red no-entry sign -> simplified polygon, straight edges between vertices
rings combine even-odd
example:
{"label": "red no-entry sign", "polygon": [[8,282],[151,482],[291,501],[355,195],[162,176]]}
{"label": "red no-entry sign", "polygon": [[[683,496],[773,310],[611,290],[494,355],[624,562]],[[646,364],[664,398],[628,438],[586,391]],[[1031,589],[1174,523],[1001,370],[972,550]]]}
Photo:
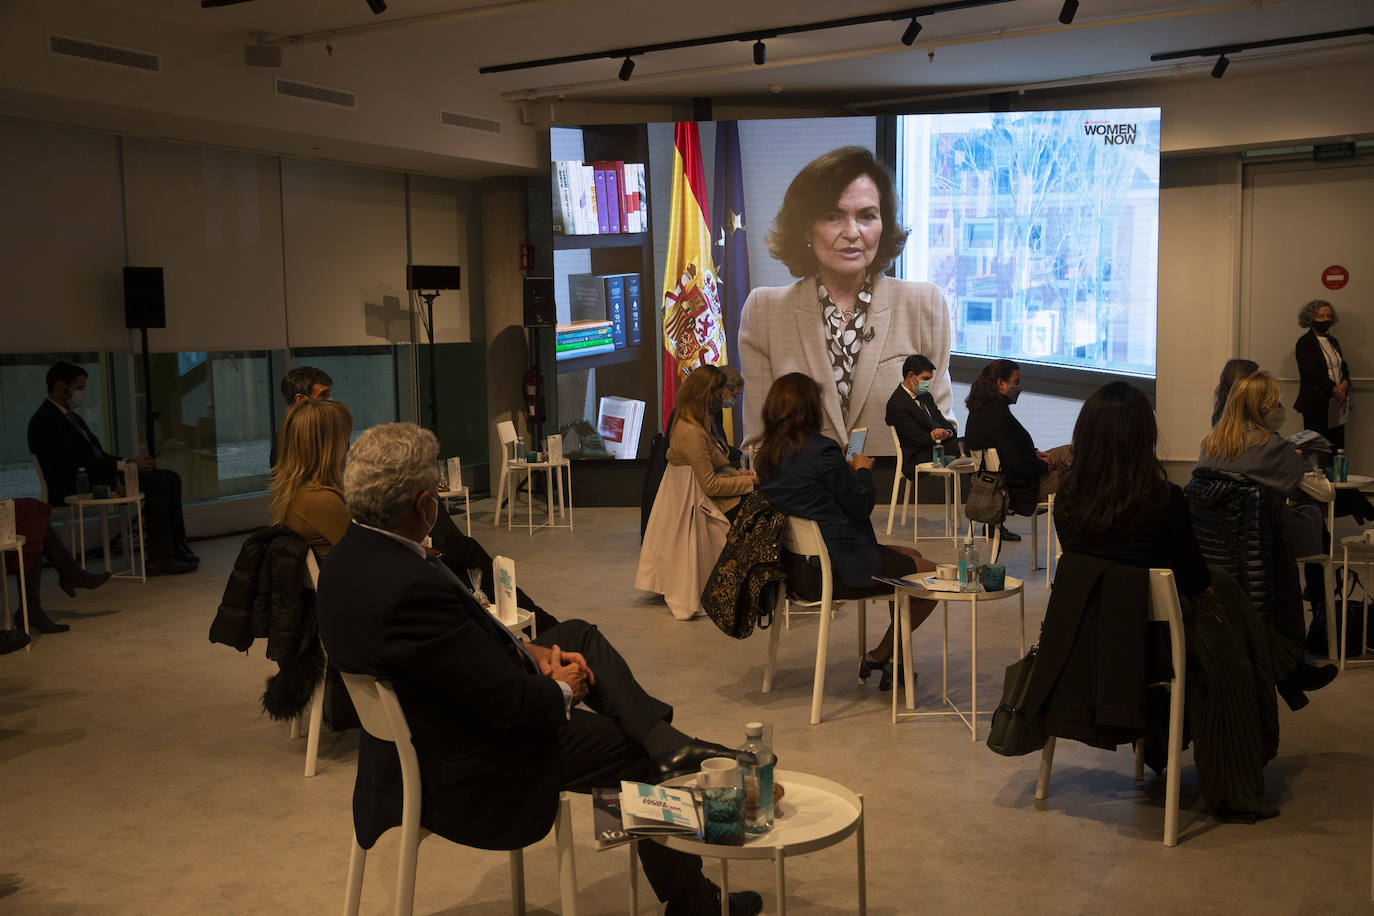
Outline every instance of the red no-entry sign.
{"label": "red no-entry sign", "polygon": [[1347,269],[1340,265],[1332,265],[1323,270],[1322,275],[1322,283],[1327,289],[1338,290],[1346,286],[1349,280],[1349,273]]}

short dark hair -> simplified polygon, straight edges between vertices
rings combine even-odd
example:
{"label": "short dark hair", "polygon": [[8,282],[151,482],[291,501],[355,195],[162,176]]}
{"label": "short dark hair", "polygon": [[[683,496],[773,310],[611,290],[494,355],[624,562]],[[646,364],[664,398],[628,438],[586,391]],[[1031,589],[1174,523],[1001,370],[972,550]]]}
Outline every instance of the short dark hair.
{"label": "short dark hair", "polygon": [[904,379],[909,374],[914,373],[918,375],[926,371],[934,372],[936,367],[933,362],[925,356],[920,354],[916,354],[909,357],[905,360],[902,369],[902,378]]}
{"label": "short dark hair", "polygon": [[804,166],[792,180],[766,239],[770,254],[785,265],[793,276],[800,278],[816,275],[819,261],[807,243],[807,234],[816,220],[834,208],[845,189],[860,176],[869,176],[878,187],[883,228],[869,274],[883,272],[903,250],[909,232],[899,222],[900,207],[891,173],[868,149],[861,147],[842,147],[823,154]]}
{"label": "short dark hair", "polygon": [[50,368],[46,375],[47,392],[51,394],[57,383],[73,384],[77,379],[89,376],[87,371],[79,365],[64,361],[59,361]]}
{"label": "short dark hair", "polygon": [[329,375],[320,369],[309,366],[299,366],[288,371],[281,381],[281,392],[288,405],[294,402],[297,394],[309,398],[315,385],[323,385],[331,388],[334,382]]}

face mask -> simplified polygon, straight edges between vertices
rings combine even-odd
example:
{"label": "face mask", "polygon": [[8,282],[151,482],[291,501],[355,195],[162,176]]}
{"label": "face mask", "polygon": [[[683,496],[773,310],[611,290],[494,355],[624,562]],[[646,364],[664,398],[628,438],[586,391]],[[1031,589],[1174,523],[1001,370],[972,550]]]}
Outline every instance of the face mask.
{"label": "face mask", "polygon": [[432,519],[427,520],[426,534],[430,533],[437,522],[439,510],[439,501],[437,497],[430,493],[430,497],[434,502],[435,511]]}
{"label": "face mask", "polygon": [[720,403],[721,409],[730,409],[735,407],[737,403],[737,399],[733,398],[725,398]]}
{"label": "face mask", "polygon": [[1009,386],[1006,396],[1010,404],[1015,404],[1017,401],[1022,390],[1021,386],[1018,385],[1014,386]]}
{"label": "face mask", "polygon": [[1281,404],[1262,416],[1263,422],[1265,427],[1276,432],[1281,428],[1286,419],[1286,410]]}
{"label": "face mask", "polygon": [[73,389],[70,394],[68,404],[69,409],[75,409],[79,408],[84,404],[86,392],[85,389]]}
{"label": "face mask", "polygon": [[932,380],[928,379],[918,381],[916,388],[918,393],[928,392],[930,389]]}
{"label": "face mask", "polygon": [[1333,322],[1329,320],[1320,320],[1312,322],[1312,327],[1320,334],[1326,334],[1329,330]]}

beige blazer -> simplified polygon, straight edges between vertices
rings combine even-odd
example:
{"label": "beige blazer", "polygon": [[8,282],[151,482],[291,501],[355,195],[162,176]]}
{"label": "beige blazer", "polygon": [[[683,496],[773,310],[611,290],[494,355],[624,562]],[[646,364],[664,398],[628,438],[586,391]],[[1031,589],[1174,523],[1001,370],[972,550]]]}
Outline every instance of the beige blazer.
{"label": "beige blazer", "polygon": [[824,412],[823,434],[845,445],[850,430],[862,426],[869,430],[864,452],[871,455],[894,455],[892,437],[884,433],[886,401],[902,379],[901,368],[906,358],[917,353],[927,356],[936,366],[931,393],[944,416],[951,416],[952,398],[949,373],[951,325],[948,307],[938,288],[930,283],[897,280],[881,275],[874,284],[867,325],[874,333],[873,339],[863,345],[856,363],[848,423],[842,414],[828,349],[829,333],[818,303],[816,278],[805,278],[785,287],[762,287],[752,290],[742,309],[739,336],[740,367],[746,383],[743,395],[745,441],[762,434],[761,410],[772,380],[790,372],[802,372],[820,382]]}
{"label": "beige blazer", "polygon": [[678,418],[673,425],[666,457],[670,466],[690,466],[703,493],[714,500],[721,512],[727,512],[734,508],[740,497],[754,488],[753,479],[730,467],[727,455],[712,436],[696,424]]}

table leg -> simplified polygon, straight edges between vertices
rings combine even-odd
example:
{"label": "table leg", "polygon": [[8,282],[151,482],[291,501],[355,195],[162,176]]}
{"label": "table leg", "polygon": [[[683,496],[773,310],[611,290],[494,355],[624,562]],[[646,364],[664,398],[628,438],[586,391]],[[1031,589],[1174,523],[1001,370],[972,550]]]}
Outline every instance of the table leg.
{"label": "table leg", "polygon": [[1340,645],[1339,649],[1338,672],[1344,672],[1346,657],[1349,651],[1347,635],[1348,631],[1347,615],[1348,611],[1348,596],[1349,568],[1348,547],[1343,547],[1342,573],[1340,581],[1341,595],[1341,609],[1339,639]]}
{"label": "table leg", "polygon": [[107,507],[103,506],[100,509],[103,549],[105,564],[105,573],[112,573],[112,568],[109,539],[109,526],[108,511]]}
{"label": "table leg", "polygon": [[565,491],[567,502],[567,513],[570,532],[573,528],[573,502],[571,478],[571,465],[569,462],[564,468],[566,475]]}
{"label": "table leg", "polygon": [[633,841],[627,845],[629,852],[630,897],[629,916],[638,916],[638,878],[637,841]]}
{"label": "table leg", "polygon": [[1335,545],[1336,543],[1334,523],[1335,516],[1334,511],[1335,501],[1334,496],[1327,504],[1328,508],[1327,531],[1330,537],[1330,555],[1329,559],[1334,562]]}
{"label": "table leg", "polygon": [[[894,621],[894,634],[900,632],[900,628],[904,625],[905,617],[901,610],[904,596],[901,590],[895,590],[893,597]],[[900,672],[903,663],[901,641],[894,638],[891,661],[894,666],[894,671]],[[891,722],[895,725],[897,718],[897,702],[898,684],[894,684],[891,699]],[[860,649],[864,648],[861,642]]]}
{"label": "table leg", "polygon": [[722,857],[720,860],[720,871],[721,879],[720,883],[721,897],[721,910],[722,916],[730,916],[728,881],[728,859]]}
{"label": "table leg", "polygon": [[1024,588],[1018,595],[1019,607],[1020,635],[1020,654],[1023,658],[1026,653],[1025,642],[1024,592]]}
{"label": "table leg", "polygon": [[[146,582],[147,575],[146,570],[147,559],[146,552],[146,531],[142,511],[144,499],[141,495],[136,502],[139,533],[139,553],[141,565],[141,572],[140,577],[141,581]],[[130,556],[132,562],[132,552]]]}
{"label": "table leg", "polygon": [[775,878],[777,902],[776,913],[780,916],[785,916],[786,911],[785,892],[785,856],[782,849],[778,848],[775,852]]}
{"label": "table leg", "polygon": [[86,569],[86,550],[84,520],[84,508],[79,502],[77,505],[77,518],[78,534],[80,545],[80,560],[83,571]]}
{"label": "table leg", "polygon": [[527,516],[528,532],[532,537],[533,527],[532,521],[533,507],[533,498],[532,469],[526,468],[526,474],[527,496],[528,501],[527,505],[528,509]]}
{"label": "table leg", "polygon": [[860,806],[856,832],[858,893],[858,916],[866,916],[866,859],[864,825],[864,799],[862,794],[858,794]]}
{"label": "table leg", "polygon": [[[33,632],[30,621],[27,603],[26,578],[23,561],[22,548],[20,548],[17,558],[19,585],[19,609],[24,621],[24,631],[32,636]],[[30,652],[32,647],[32,638],[25,648],[25,652]],[[7,582],[3,585],[7,590]]]}
{"label": "table leg", "polygon": [[942,632],[942,691],[941,698],[943,703],[948,704],[948,698],[947,692],[948,656],[948,600],[942,602],[943,619]]}
{"label": "table leg", "polygon": [[976,742],[977,691],[977,593],[974,593],[970,601],[971,617],[971,694],[972,692],[970,719],[971,740]]}
{"label": "table leg", "polygon": [[553,467],[545,468],[546,482],[546,502],[548,510],[548,524],[552,527],[555,521],[555,499],[553,483]]}

